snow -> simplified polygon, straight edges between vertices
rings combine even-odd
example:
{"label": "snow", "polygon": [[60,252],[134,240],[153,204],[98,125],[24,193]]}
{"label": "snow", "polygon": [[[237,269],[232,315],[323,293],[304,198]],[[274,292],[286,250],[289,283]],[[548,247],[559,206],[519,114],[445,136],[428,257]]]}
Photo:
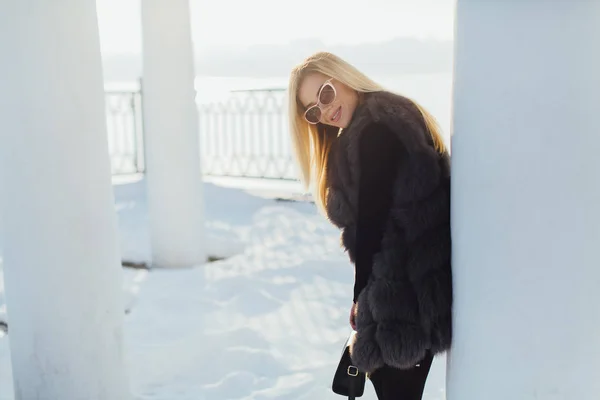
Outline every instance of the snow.
{"label": "snow", "polygon": [[[277,201],[270,197],[290,197],[293,185],[237,188],[214,180],[203,185],[209,255],[226,259],[187,269],[159,269],[143,270],[126,268],[123,289],[126,303],[125,344],[133,398],[137,400],[177,400],[342,399],[331,391],[330,384],[342,347],[350,329],[347,320],[351,299],[353,277],[352,266],[339,246],[339,232],[308,202]],[[135,262],[150,262],[150,251],[144,179],[138,176],[114,179],[115,203],[119,218],[119,233],[123,259]],[[0,400],[13,400],[8,342],[9,335],[0,339]],[[444,400],[445,356],[435,359],[426,388],[425,400]],[[2,277],[0,273],[0,321],[4,305]],[[376,399],[372,386],[368,382],[364,399]]]}

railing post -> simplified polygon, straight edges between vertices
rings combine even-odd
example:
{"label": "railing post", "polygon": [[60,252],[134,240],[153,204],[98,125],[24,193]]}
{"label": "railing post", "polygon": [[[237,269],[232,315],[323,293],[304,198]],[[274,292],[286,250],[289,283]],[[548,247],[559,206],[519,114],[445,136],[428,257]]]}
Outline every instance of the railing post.
{"label": "railing post", "polygon": [[0,91],[0,180],[2,184],[2,200],[3,260],[15,399],[108,400],[129,398],[123,351],[123,328],[122,275],[117,238],[117,222],[111,183],[99,40],[95,1],[31,0],[4,2],[0,14],[0,54],[5,58],[0,64],[2,87]]}
{"label": "railing post", "polygon": [[600,146],[598,115],[600,103],[600,53],[597,42],[600,35],[600,1],[503,1],[457,0],[453,134],[452,145],[453,192],[452,196],[454,304],[454,344],[448,359],[447,400],[597,400],[600,392],[600,313],[598,309],[600,302],[600,181],[598,177]]}
{"label": "railing post", "polygon": [[136,93],[136,105],[135,122],[137,135],[136,135],[138,144],[136,151],[138,155],[137,157],[138,163],[137,167],[138,172],[146,172],[146,147],[145,140],[143,106],[143,78],[140,77],[138,80],[138,89]]}

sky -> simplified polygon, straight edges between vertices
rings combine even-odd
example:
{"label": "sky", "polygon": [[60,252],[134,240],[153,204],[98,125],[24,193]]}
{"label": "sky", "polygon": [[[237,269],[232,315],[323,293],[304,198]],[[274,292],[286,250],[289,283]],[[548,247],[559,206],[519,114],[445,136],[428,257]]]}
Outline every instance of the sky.
{"label": "sky", "polygon": [[[279,44],[301,39],[318,39],[327,44],[350,44],[385,41],[397,37],[431,38],[449,40],[453,37],[454,0],[372,0],[368,3],[364,0],[303,0],[297,3],[286,0],[191,0],[191,18],[194,43],[198,48],[227,45],[247,46],[261,44]],[[140,0],[97,0],[97,5],[102,51],[106,53],[141,53],[141,35]],[[166,6],[172,0],[163,0]]]}

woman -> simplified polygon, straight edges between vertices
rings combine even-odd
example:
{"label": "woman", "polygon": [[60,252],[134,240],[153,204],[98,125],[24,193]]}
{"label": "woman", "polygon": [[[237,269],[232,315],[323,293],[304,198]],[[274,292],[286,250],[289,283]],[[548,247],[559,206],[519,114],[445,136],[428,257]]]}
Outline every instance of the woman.
{"label": "woman", "polygon": [[354,295],[349,321],[357,333],[351,351],[353,363],[370,376],[379,399],[420,400],[434,355],[450,348],[452,295],[450,215],[450,172],[449,155],[432,116],[410,99],[386,91],[351,65],[330,53],[321,52],[310,57],[292,70],[289,86],[290,128],[298,162],[305,185],[313,187],[315,200],[331,222],[342,230],[342,243],[355,267]]}

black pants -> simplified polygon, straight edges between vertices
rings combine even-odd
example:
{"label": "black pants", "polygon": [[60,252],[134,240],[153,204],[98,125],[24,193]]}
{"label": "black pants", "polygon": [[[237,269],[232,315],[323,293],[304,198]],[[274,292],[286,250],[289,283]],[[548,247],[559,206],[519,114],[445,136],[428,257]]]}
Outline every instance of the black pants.
{"label": "black pants", "polygon": [[428,354],[418,365],[410,369],[399,369],[387,366],[382,367],[370,375],[370,379],[375,389],[378,400],[421,400],[426,382],[433,359],[432,355]]}

